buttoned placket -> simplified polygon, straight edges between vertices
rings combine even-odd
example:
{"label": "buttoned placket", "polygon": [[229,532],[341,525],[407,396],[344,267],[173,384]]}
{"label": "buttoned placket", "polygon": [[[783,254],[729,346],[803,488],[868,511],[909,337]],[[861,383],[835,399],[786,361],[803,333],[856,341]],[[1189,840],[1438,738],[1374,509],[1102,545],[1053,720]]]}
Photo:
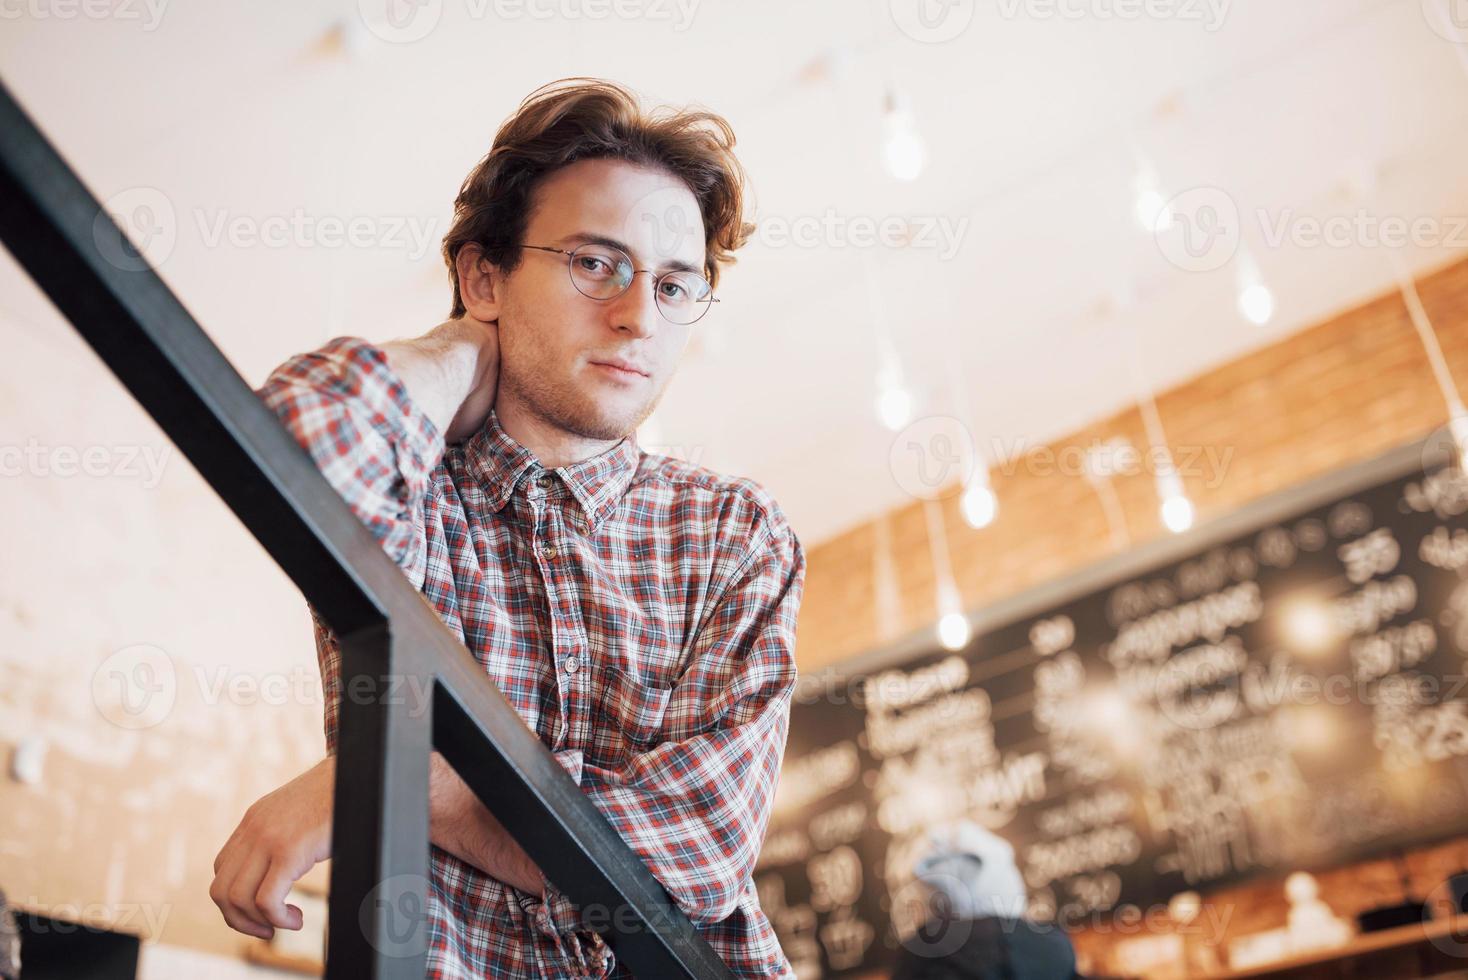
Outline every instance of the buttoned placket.
{"label": "buttoned placket", "polygon": [[584,696],[587,668],[584,652],[587,646],[573,579],[565,572],[569,544],[561,499],[566,491],[556,489],[557,477],[549,472],[539,472],[530,483],[529,496],[534,516],[532,547],[544,585],[551,630],[548,648],[555,677],[558,711],[553,748],[579,747],[580,735],[576,724],[577,706]]}

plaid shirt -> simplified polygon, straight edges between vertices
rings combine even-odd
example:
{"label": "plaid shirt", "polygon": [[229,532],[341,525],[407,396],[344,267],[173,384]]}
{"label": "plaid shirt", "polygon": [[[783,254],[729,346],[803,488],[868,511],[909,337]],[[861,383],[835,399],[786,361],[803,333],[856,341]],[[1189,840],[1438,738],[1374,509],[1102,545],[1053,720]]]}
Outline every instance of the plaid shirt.
{"label": "plaid shirt", "polygon": [[[737,976],[794,976],[756,897],[751,877],[778,777],[796,676],[793,648],[805,568],[803,551],[780,508],[761,486],[640,450],[631,436],[598,456],[550,471],[505,432],[493,412],[478,435],[453,447],[413,403],[380,348],[343,336],[277,367],[258,394],[273,409],[332,484],[477,659],[491,679]],[[430,977],[628,977],[600,936],[578,928],[575,908],[547,881],[544,897],[522,892],[433,846],[428,908]],[[335,754],[341,659],[336,639],[312,609],[324,690],[327,751]]]}

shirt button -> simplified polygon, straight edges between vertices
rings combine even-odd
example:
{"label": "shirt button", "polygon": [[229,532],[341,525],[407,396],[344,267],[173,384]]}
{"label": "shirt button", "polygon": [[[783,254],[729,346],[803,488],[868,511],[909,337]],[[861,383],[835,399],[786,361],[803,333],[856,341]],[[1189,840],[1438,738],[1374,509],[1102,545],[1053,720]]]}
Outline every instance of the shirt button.
{"label": "shirt button", "polygon": [[548,545],[541,551],[544,557],[549,560],[555,559],[558,550],[553,546]]}
{"label": "shirt button", "polygon": [[545,488],[549,488],[553,482],[553,477],[548,474],[538,477],[537,482],[538,486]]}
{"label": "shirt button", "polygon": [[564,665],[565,671],[569,674],[574,674],[579,670],[580,666],[579,658],[575,656],[571,656],[565,660]]}

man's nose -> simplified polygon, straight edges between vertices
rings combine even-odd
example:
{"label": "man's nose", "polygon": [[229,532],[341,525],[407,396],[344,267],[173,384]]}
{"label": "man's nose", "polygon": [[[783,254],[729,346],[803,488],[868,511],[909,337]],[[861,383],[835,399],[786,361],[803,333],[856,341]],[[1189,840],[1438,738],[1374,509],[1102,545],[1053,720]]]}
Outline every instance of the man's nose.
{"label": "man's nose", "polygon": [[654,274],[640,271],[633,274],[633,278],[627,289],[613,301],[612,315],[614,327],[638,337],[652,336],[662,323],[661,313],[656,304]]}

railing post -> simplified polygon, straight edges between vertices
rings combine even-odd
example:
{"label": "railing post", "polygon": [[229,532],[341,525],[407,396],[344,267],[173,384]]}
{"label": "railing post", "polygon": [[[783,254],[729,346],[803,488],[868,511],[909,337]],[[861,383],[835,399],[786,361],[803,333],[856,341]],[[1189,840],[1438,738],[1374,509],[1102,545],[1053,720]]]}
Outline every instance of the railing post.
{"label": "railing post", "polygon": [[328,980],[419,980],[424,976],[428,943],[429,826],[428,821],[429,762],[431,750],[432,676],[416,671],[411,654],[394,641],[386,623],[340,637],[341,665],[333,829],[333,862],[331,867],[327,966]]}

